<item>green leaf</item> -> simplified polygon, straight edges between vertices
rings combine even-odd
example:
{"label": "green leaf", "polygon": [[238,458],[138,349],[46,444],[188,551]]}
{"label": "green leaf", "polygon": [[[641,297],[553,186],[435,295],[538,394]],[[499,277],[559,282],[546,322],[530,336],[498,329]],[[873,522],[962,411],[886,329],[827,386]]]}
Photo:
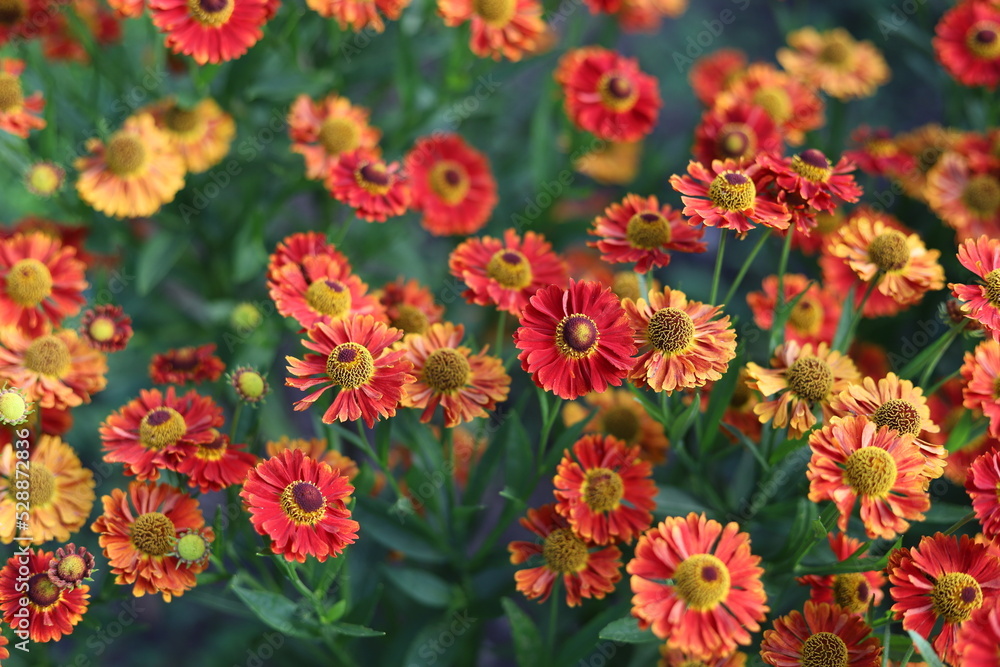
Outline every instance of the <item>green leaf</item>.
{"label": "green leaf", "polygon": [[720,434],[721,430],[718,426],[722,425],[722,419],[735,391],[740,372],[741,364],[730,364],[728,372],[720,380],[713,384],[709,397],[708,407],[704,413],[703,423],[707,431],[699,443],[699,449],[703,452],[710,451],[715,442],[716,437]]}
{"label": "green leaf", "polygon": [[[533,667],[541,664],[544,651],[541,635],[533,620],[510,599],[505,597],[501,601],[504,610],[512,629],[515,653],[518,665],[522,667]],[[553,598],[549,604],[560,604],[559,600]]]}
{"label": "green leaf", "polygon": [[263,242],[263,215],[253,215],[249,222],[240,229],[233,241],[235,252],[233,260],[233,279],[237,284],[245,282],[261,274],[268,261],[268,253]]}
{"label": "green leaf", "polygon": [[660,641],[649,629],[645,630],[639,630],[637,619],[631,616],[628,616],[609,623],[600,633],[599,638],[623,643],[636,644],[641,644]]}
{"label": "green leaf", "polygon": [[506,458],[505,477],[507,484],[518,498],[523,497],[529,493],[534,477],[534,455],[531,441],[521,422],[515,414],[506,419],[497,435],[498,439],[503,443]]}
{"label": "green leaf", "polygon": [[655,499],[656,504],[655,513],[661,516],[685,516],[692,512],[699,513],[704,512],[710,515],[714,513],[697,499],[681,489],[669,486],[660,487]]}
{"label": "green leaf", "polygon": [[412,568],[398,567],[382,567],[382,573],[399,588],[401,592],[415,601],[432,608],[446,608],[453,596],[451,587],[444,581],[435,575],[425,571]]}
{"label": "green leaf", "polygon": [[688,431],[701,410],[700,394],[696,394],[690,406],[686,408],[670,427],[668,437],[671,443],[681,442],[680,441]]}
{"label": "green leaf", "polygon": [[584,664],[583,659],[595,652],[595,646],[598,642],[600,632],[606,625],[619,617],[627,611],[627,605],[623,610],[621,604],[607,608],[591,620],[583,627],[561,642],[561,647],[553,662],[554,665],[573,665]]}
{"label": "green leaf", "polygon": [[140,295],[146,295],[167,275],[180,258],[188,245],[188,241],[185,237],[161,230],[154,238],[143,246],[139,254],[137,272],[137,290]]}
{"label": "green leaf", "polygon": [[407,515],[392,512],[391,505],[373,498],[358,497],[353,517],[363,526],[362,531],[389,549],[397,550],[418,561],[433,563],[445,562],[446,558],[422,525],[422,520],[414,514]]}
{"label": "green leaf", "polygon": [[947,525],[951,525],[965,518],[968,514],[970,510],[968,506],[963,506],[950,503],[940,502],[934,502],[925,514],[925,523],[932,524]]}
{"label": "green leaf", "polygon": [[908,634],[919,651],[922,659],[930,667],[946,667],[933,649],[929,642],[913,630],[908,630]]}
{"label": "green leaf", "polygon": [[281,633],[301,638],[310,639],[318,637],[315,631],[309,632],[300,612],[300,606],[283,595],[269,591],[256,589],[251,586],[252,580],[248,574],[240,572],[231,580],[230,588],[234,593],[262,622]]}
{"label": "green leaf", "polygon": [[333,633],[354,637],[367,638],[384,636],[386,632],[375,630],[365,626],[349,623],[334,623],[327,626]]}

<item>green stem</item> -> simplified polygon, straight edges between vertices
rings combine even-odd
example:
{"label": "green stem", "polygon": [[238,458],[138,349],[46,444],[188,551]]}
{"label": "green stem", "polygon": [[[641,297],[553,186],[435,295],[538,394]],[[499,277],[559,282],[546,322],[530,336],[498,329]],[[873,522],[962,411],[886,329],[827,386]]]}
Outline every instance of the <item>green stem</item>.
{"label": "green stem", "polygon": [[648,299],[648,287],[646,281],[645,274],[636,271],[637,285],[638,290],[639,298]]}
{"label": "green stem", "polygon": [[547,629],[547,634],[546,645],[549,651],[549,656],[555,656],[555,642],[557,634],[558,618],[558,612],[560,604],[559,591],[560,578],[558,576],[553,582],[550,600],[550,611]]}
{"label": "green stem", "polygon": [[229,437],[231,442],[236,443],[238,430],[239,421],[244,404],[241,399],[236,405],[230,427]]}
{"label": "green stem", "polygon": [[854,339],[858,327],[863,317],[863,313],[866,303],[877,286],[883,272],[879,271],[872,279],[862,299],[856,308],[849,325],[844,339],[839,347],[839,351],[844,352],[849,348]]}
{"label": "green stem", "polygon": [[713,275],[713,279],[709,302],[715,305],[721,276],[721,271],[728,232],[727,230],[723,230],[720,240],[717,255],[716,262]]}
{"label": "green stem", "polygon": [[975,512],[970,512],[964,516],[953,524],[953,525],[943,532],[944,535],[952,535],[959,529],[967,523],[975,519]]}
{"label": "green stem", "polygon": [[382,470],[389,484],[392,488],[395,494],[397,501],[402,500],[405,496],[400,487],[398,482],[389,467],[388,462],[388,456],[380,457],[378,456],[368,441],[363,422],[358,419],[357,424],[361,447],[374,463],[376,463]]}
{"label": "green stem", "polygon": [[497,323],[496,338],[494,353],[497,357],[503,359],[504,342],[505,340],[504,334],[506,325],[507,310],[500,309]]}
{"label": "green stem", "polygon": [[945,335],[946,339],[942,344],[922,374],[919,382],[917,386],[922,387],[926,387],[935,369],[951,345],[965,327],[965,322],[961,322],[956,325]]}
{"label": "green stem", "polygon": [[[785,301],[784,286],[784,278],[787,271],[791,242],[794,230],[790,228],[787,232],[783,242],[782,251],[780,256],[777,277],[777,287],[775,311],[775,318],[778,319],[777,314],[781,312],[784,306]],[[785,341],[785,326],[772,326],[769,342],[769,349],[774,349]]]}
{"label": "green stem", "polygon": [[549,403],[549,397],[548,392],[539,388],[538,390],[540,405],[543,421],[543,426],[539,442],[538,470],[541,475],[545,460],[546,451],[551,430],[559,413],[559,405],[557,401],[554,405]]}
{"label": "green stem", "polygon": [[712,305],[724,305],[729,303],[734,296],[737,290],[749,269],[750,266],[757,255],[762,248],[765,242],[770,236],[770,234],[762,234],[760,238],[743,264],[734,281],[723,300],[721,304],[712,303]]}

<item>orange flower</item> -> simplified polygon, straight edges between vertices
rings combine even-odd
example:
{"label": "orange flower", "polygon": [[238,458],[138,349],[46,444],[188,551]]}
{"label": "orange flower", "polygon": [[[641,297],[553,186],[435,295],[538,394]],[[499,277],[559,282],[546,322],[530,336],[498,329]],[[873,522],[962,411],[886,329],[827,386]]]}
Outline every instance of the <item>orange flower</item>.
{"label": "orange flower", "polygon": [[665,462],[669,444],[665,432],[664,426],[651,417],[643,407],[632,395],[630,391],[622,389],[609,389],[601,393],[589,393],[582,397],[586,407],[575,402],[566,402],[563,406],[563,421],[569,427],[586,418],[590,408],[597,408],[596,412],[582,430],[586,433],[605,433],[624,442],[628,445],[638,445],[640,449],[640,458],[657,464]]}
{"label": "orange flower", "polygon": [[88,139],[86,146],[91,155],[78,158],[73,164],[80,173],[75,186],[82,200],[97,211],[119,218],[150,216],[158,212],[164,204],[171,202],[184,185],[185,163],[171,143],[167,135],[158,129],[152,116],[146,112],[127,118],[122,129],[111,135],[106,144],[97,138]]}
{"label": "orange flower", "polygon": [[317,232],[292,233],[277,244],[274,252],[269,256],[269,260],[267,273],[269,290],[273,288],[274,282],[286,266],[295,265],[299,267],[300,271],[304,269],[304,264],[308,258],[320,255],[327,256],[338,263],[346,273],[351,271],[351,265],[347,257],[337,249],[335,245],[328,242],[324,234]]}
{"label": "orange flower", "polygon": [[632,142],[603,142],[578,157],[574,162],[574,169],[580,173],[603,185],[624,185],[632,182],[637,177],[642,149],[642,142],[637,140]]}
{"label": "orange flower", "polygon": [[777,53],[778,61],[790,75],[841,100],[847,100],[872,96],[876,89],[888,81],[890,74],[889,69],[880,51],[869,41],[856,41],[845,29],[838,28],[820,33],[810,26],[789,34],[787,38],[790,49],[782,48]]}
{"label": "orange flower", "polygon": [[[840,318],[842,306],[841,299],[831,291],[809,280],[806,276],[799,274],[785,274],[783,278],[784,303],[788,304],[802,294],[789,314],[785,327],[785,340],[794,341],[800,344],[811,343],[815,345],[822,343],[832,343]],[[747,293],[747,301],[753,313],[754,320],[758,327],[767,332],[772,328],[777,303],[778,277],[773,275],[765,278],[763,282],[763,291]]]}
{"label": "orange flower", "polygon": [[460,345],[464,335],[464,326],[446,322],[430,325],[425,333],[406,336],[402,344],[413,367],[416,382],[408,385],[402,403],[405,407],[423,408],[421,422],[429,422],[439,404],[444,410],[444,427],[452,427],[479,417],[488,417],[488,410],[494,410],[497,403],[506,400],[509,391],[510,379],[499,357],[489,356],[484,351],[474,355],[469,348]]}
{"label": "orange flower", "polygon": [[290,107],[288,117],[289,131],[292,141],[291,151],[302,155],[305,160],[307,178],[322,181],[328,176],[340,155],[360,148],[376,150],[381,136],[380,130],[369,125],[369,113],[366,108],[352,105],[347,98],[331,94],[320,100],[314,100],[303,94],[298,96]]}
{"label": "orange flower", "polygon": [[80,336],[86,340],[90,346],[103,352],[121,351],[126,347],[133,334],[130,317],[126,315],[121,307],[105,304],[86,310],[82,316],[79,330]]}
{"label": "orange flower", "polygon": [[199,488],[202,493],[221,490],[230,486],[241,484],[246,478],[248,472],[257,462],[257,456],[244,451],[245,445],[231,443],[228,436],[213,428],[209,431],[213,436],[211,440],[196,445],[180,462],[177,467],[177,472],[188,477],[189,486]]}
{"label": "orange flower", "polygon": [[375,295],[368,293],[368,285],[350,271],[349,266],[339,262],[329,254],[304,257],[301,264],[287,264],[268,280],[269,292],[279,313],[286,317],[293,317],[306,331],[320,323],[331,324],[353,315],[372,315],[380,320],[384,319],[383,307]]}
{"label": "orange flower", "polygon": [[215,382],[225,369],[225,364],[214,353],[217,345],[211,343],[201,346],[191,346],[170,350],[166,353],[153,355],[149,368],[150,376],[154,384],[173,384],[182,385],[190,382],[199,384],[203,381]]}
{"label": "orange flower", "polygon": [[526,54],[534,51],[545,31],[545,23],[542,18],[542,5],[536,0],[437,0],[438,11],[447,26],[454,27],[471,20],[470,50],[479,57],[490,57],[498,61],[502,58],[517,62]]}
{"label": "orange flower", "polygon": [[31,339],[14,329],[0,329],[0,377],[9,379],[13,385],[22,390],[29,401],[35,402],[41,407],[62,410],[90,402],[92,395],[104,389],[106,385],[107,362],[104,353],[93,349],[73,331],[63,329]]}
{"label": "orange flower", "polygon": [[229,151],[236,129],[232,116],[222,110],[212,98],[205,98],[189,109],[181,107],[174,99],[165,100],[146,109],[153,117],[158,128],[165,133],[171,144],[183,160],[187,171],[194,173],[204,172],[219,163]]}
{"label": "orange flower", "polygon": [[691,67],[688,77],[695,94],[702,103],[708,107],[714,106],[716,98],[747,71],[747,61],[746,54],[739,49],[723,48],[697,59]]}
{"label": "orange flower", "polygon": [[82,619],[88,608],[89,586],[61,588],[49,579],[49,567],[54,555],[49,551],[27,549],[27,558],[21,553],[12,555],[0,571],[0,605],[4,620],[11,628],[25,632],[32,642],[58,641],[63,637],[72,633],[74,628]]}
{"label": "orange flower", "polygon": [[353,208],[357,217],[372,222],[384,222],[390,217],[397,217],[406,212],[412,202],[412,190],[398,162],[388,163],[381,159],[378,152],[370,149],[361,148],[340,155],[326,176],[326,187],[335,199]]}
{"label": "orange flower", "polygon": [[661,658],[656,667],[747,667],[747,654],[737,651],[721,657],[714,657],[710,659],[701,659],[694,654],[669,648],[669,644],[662,644],[659,650]]}
{"label": "orange flower", "polygon": [[429,289],[412,279],[405,282],[402,276],[395,281],[387,284],[376,293],[385,310],[390,326],[400,329],[404,334],[425,332],[428,326],[440,321],[444,311],[443,307],[436,303]]}
{"label": "orange flower", "polygon": [[974,351],[965,353],[961,374],[964,384],[963,405],[970,410],[981,410],[990,421],[990,435],[995,438],[1000,438],[1000,342],[991,339],[978,344]]}
{"label": "orange flower", "polygon": [[355,32],[360,32],[369,28],[381,34],[385,28],[380,12],[385,14],[387,18],[394,20],[398,19],[402,11],[410,4],[410,0],[307,0],[306,4],[325,18],[334,18],[342,31],[349,28]]}
{"label": "orange flower", "polygon": [[974,239],[982,234],[996,238],[1000,225],[1000,168],[975,168],[965,155],[949,151],[944,153],[928,171],[924,191],[929,206],[944,222],[957,231],[960,240]]}
{"label": "orange flower", "polygon": [[755,363],[747,363],[749,377],[748,386],[759,391],[766,397],[777,396],[756,406],[753,410],[764,424],[773,419],[773,428],[789,427],[789,435],[793,438],[799,437],[811,429],[818,421],[812,410],[817,403],[822,406],[825,420],[832,416],[829,404],[832,397],[837,395],[858,379],[859,373],[850,358],[830,350],[824,342],[815,347],[811,344],[800,345],[794,341],[789,341],[775,350],[770,369],[765,369]]}
{"label": "orange flower", "polygon": [[816,665],[839,665],[843,667],[881,667],[883,650],[878,638],[871,637],[872,629],[860,616],[854,615],[836,605],[806,601],[803,614],[795,611],[774,621],[773,629],[765,631],[761,645],[761,655],[765,663],[777,667],[798,667]]}
{"label": "orange flower", "polygon": [[824,103],[814,89],[768,63],[753,63],[742,73],[737,75],[729,86],[719,96],[713,105],[727,107],[743,100],[763,109],[776,125],[789,144],[796,145],[803,143],[806,133],[820,128],[824,122]]}
{"label": "orange flower", "polygon": [[[842,573],[834,575],[809,575],[795,578],[799,583],[811,587],[810,596],[812,601],[818,603],[835,603],[847,611],[856,614],[864,614],[871,608],[877,608],[882,602],[884,595],[881,589],[885,583],[885,576],[880,571]],[[861,550],[862,542],[841,532],[828,534],[829,547],[839,561],[845,561]]]}
{"label": "orange flower", "polygon": [[19,137],[26,138],[32,130],[44,129],[46,122],[41,116],[45,105],[42,93],[38,91],[25,98],[20,77],[24,69],[24,62],[16,59],[0,58],[0,129]]}
{"label": "orange flower", "polygon": [[967,317],[977,321],[991,334],[994,340],[1000,341],[1000,240],[983,235],[976,240],[968,239],[959,247],[958,258],[963,266],[974,273],[981,280],[981,284],[948,284],[954,296],[962,301],[961,310]]}
{"label": "orange flower", "polygon": [[293,438],[283,435],[276,441],[267,441],[266,446],[267,458],[272,458],[279,455],[284,449],[299,449],[308,457],[321,462],[327,463],[331,468],[338,469],[349,481],[354,479],[359,473],[358,465],[354,460],[333,449],[328,449],[328,444],[326,438]]}

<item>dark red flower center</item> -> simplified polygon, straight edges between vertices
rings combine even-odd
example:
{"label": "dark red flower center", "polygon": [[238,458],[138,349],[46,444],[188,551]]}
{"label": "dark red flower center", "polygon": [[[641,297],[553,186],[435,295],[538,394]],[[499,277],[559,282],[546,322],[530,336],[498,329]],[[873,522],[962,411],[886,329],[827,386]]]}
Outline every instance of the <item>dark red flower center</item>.
{"label": "dark red flower center", "polygon": [[27,13],[27,8],[25,0],[0,0],[0,25],[12,26],[22,19]]}
{"label": "dark red flower center", "polygon": [[557,346],[564,355],[573,358],[581,358],[590,354],[596,347],[599,340],[599,332],[595,323],[591,318],[583,314],[572,314],[562,319],[557,326],[556,335]]}
{"label": "dark red flower center", "polygon": [[792,166],[793,170],[805,178],[813,182],[820,183],[826,182],[832,174],[831,166],[825,155],[820,151],[816,149],[807,149],[794,157],[792,161]]}
{"label": "dark red flower center", "polygon": [[32,575],[28,581],[28,587],[27,596],[31,602],[38,607],[45,608],[54,604],[59,600],[61,591],[59,587],[49,579],[47,572]]}
{"label": "dark red flower center", "polygon": [[206,26],[216,28],[228,22],[233,13],[235,7],[234,0],[187,0],[187,4],[190,15],[199,23]]}
{"label": "dark red flower center", "polygon": [[829,168],[829,162],[824,154],[820,151],[816,149],[811,148],[803,151],[799,154],[800,158],[809,165],[819,168]]}
{"label": "dark red flower center", "polygon": [[160,408],[152,410],[148,415],[147,422],[150,426],[158,426],[163,424],[170,420],[171,416],[171,412],[166,409],[158,409]]}
{"label": "dark red flower center", "polygon": [[470,189],[471,183],[468,172],[464,165],[454,160],[443,160],[438,162],[433,166],[428,175],[428,181],[431,189],[448,205],[455,205],[464,200]]}
{"label": "dark red flower center", "polygon": [[676,594],[694,611],[708,611],[714,609],[725,600],[730,591],[730,573],[725,563],[712,554],[701,553],[691,555],[678,564],[673,577]]}
{"label": "dark red flower center", "polygon": [[322,494],[316,486],[307,482],[300,482],[295,485],[293,489],[293,496],[297,505],[305,512],[311,512],[315,511],[324,505],[325,501]]}
{"label": "dark red flower center", "polygon": [[669,223],[664,216],[653,210],[634,214],[627,224],[626,229],[626,238],[632,247],[647,250],[661,247],[670,242],[671,238],[671,229]]}
{"label": "dark red flower center", "polygon": [[349,363],[354,361],[358,355],[358,349],[351,347],[346,347],[339,350],[337,354],[337,361],[340,363]]}
{"label": "dark red flower center", "polygon": [[597,84],[597,91],[600,96],[602,105],[615,113],[625,113],[632,109],[638,100],[638,90],[631,80],[618,73],[610,72],[603,75]]}
{"label": "dark red flower center", "polygon": [[865,574],[856,572],[839,574],[835,576],[832,588],[834,600],[837,604],[853,613],[864,613],[868,607],[872,596]]}
{"label": "dark red flower center", "polygon": [[326,500],[321,492],[315,484],[302,480],[298,480],[287,485],[280,495],[279,504],[284,513],[296,524],[312,526],[321,521],[326,513]]}
{"label": "dark red flower center", "polygon": [[948,623],[960,623],[969,619],[975,610],[979,609],[983,603],[983,594],[978,581],[968,573],[962,572],[949,572],[944,574],[936,580],[930,594],[933,611]]}
{"label": "dark red flower center", "polygon": [[531,284],[533,275],[530,264],[525,256],[517,250],[505,249],[496,252],[487,264],[486,271],[488,277],[493,279],[503,288],[513,290],[521,290]]}
{"label": "dark red flower center", "polygon": [[376,163],[369,163],[360,168],[359,172],[362,178],[368,182],[380,186],[385,186],[389,184],[390,180],[388,173],[383,165]]}
{"label": "dark red flower center", "polygon": [[326,373],[333,382],[345,389],[355,389],[367,383],[374,376],[374,361],[370,351],[359,343],[347,342],[337,346],[328,355],[326,366]]}
{"label": "dark red flower center", "polygon": [[1000,25],[992,21],[987,20],[976,22],[968,31],[966,37],[966,44],[975,56],[985,60],[994,60],[1000,57]]}
{"label": "dark red flower center", "polygon": [[627,99],[632,93],[632,85],[627,79],[617,76],[612,76],[608,84],[608,92],[614,97],[621,99]]}

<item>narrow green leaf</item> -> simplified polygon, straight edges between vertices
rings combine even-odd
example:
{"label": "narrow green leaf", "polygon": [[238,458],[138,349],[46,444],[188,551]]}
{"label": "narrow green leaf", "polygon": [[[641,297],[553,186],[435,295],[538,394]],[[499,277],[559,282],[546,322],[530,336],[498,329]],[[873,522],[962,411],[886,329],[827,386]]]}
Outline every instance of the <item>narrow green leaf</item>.
{"label": "narrow green leaf", "polygon": [[446,608],[452,598],[452,588],[444,581],[435,575],[423,570],[401,567],[383,567],[382,571],[390,581],[394,583],[403,593],[415,601],[432,608]]}
{"label": "narrow green leaf", "polygon": [[[505,597],[501,601],[506,615],[511,626],[517,664],[521,667],[534,667],[540,665],[544,654],[542,638],[540,633],[533,620],[510,599]],[[559,600],[551,599],[549,604],[560,604]]]}
{"label": "narrow green leaf", "polygon": [[139,254],[137,272],[137,290],[140,295],[146,295],[165,277],[181,257],[188,244],[187,240],[183,237],[161,230],[155,237],[142,247]]}
{"label": "narrow green leaf", "polygon": [[641,644],[660,641],[649,629],[645,630],[639,630],[637,619],[631,616],[628,616],[609,623],[598,635],[602,639],[610,640],[622,643],[637,644]]}
{"label": "narrow green leaf", "polygon": [[445,561],[446,557],[421,525],[422,520],[418,516],[411,514],[394,513],[391,505],[373,498],[358,497],[353,517],[363,526],[362,531],[388,548],[397,550],[418,561],[436,563]]}
{"label": "narrow green leaf", "polygon": [[300,613],[300,606],[286,597],[277,593],[252,588],[250,577],[245,573],[239,573],[231,581],[230,588],[234,593],[262,622],[281,633],[301,638],[316,638],[317,634],[308,630]]}
{"label": "narrow green leaf", "polygon": [[386,632],[375,630],[365,626],[349,623],[334,623],[327,626],[333,633],[349,636],[362,638],[379,637],[384,636]]}
{"label": "narrow green leaf", "polygon": [[922,659],[930,667],[946,667],[932,647],[929,642],[914,630],[907,630],[908,634],[919,651]]}

